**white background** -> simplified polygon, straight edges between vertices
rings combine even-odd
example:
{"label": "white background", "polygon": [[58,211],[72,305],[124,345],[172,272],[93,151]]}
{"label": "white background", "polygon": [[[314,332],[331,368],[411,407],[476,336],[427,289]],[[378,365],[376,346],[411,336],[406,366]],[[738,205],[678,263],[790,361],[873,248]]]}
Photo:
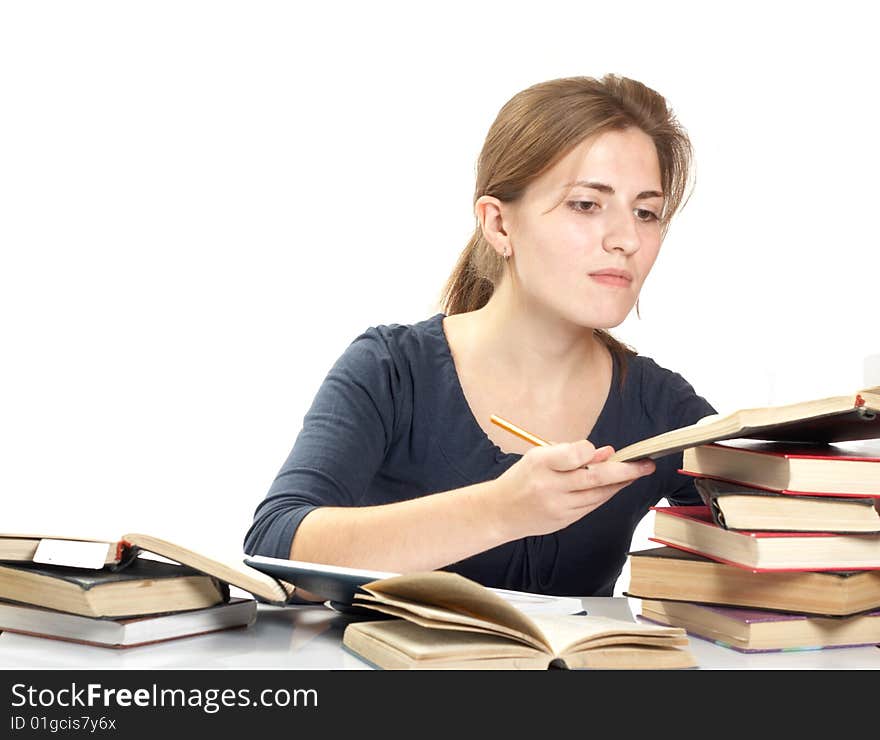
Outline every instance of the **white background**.
{"label": "white background", "polygon": [[[0,5],[0,352],[0,487],[3,530],[113,535],[136,531],[164,534],[196,548],[237,552],[251,516],[292,445],[312,397],[336,356],[368,325],[417,322],[437,312],[439,291],[471,233],[474,165],[488,128],[504,101],[531,84],[555,77],[615,73],[635,77],[664,94],[693,138],[697,164],[695,193],[672,228],[641,298],[641,320],[630,317],[616,335],[684,376],[722,412],[851,391],[865,384],[865,357],[880,352],[876,316],[878,267],[877,13],[868,2],[692,4],[688,3],[484,2],[458,6],[399,3],[176,2],[25,2]],[[632,547],[647,546],[645,521]]]}

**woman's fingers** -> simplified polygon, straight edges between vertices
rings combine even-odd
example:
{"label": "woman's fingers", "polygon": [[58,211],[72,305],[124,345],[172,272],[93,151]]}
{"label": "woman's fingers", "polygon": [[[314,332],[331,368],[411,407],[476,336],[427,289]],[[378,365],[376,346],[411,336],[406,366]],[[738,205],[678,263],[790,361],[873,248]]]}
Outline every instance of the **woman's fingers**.
{"label": "woman's fingers", "polygon": [[592,443],[585,439],[574,442],[557,444],[539,449],[546,457],[547,465],[552,469],[560,472],[573,470],[584,467],[592,460],[597,450]]}
{"label": "woman's fingers", "polygon": [[596,508],[615,495],[621,490],[630,484],[633,480],[627,480],[583,490],[572,491],[568,494],[569,502],[572,511],[579,512],[583,515]]}
{"label": "woman's fingers", "polygon": [[584,491],[578,491],[570,493],[570,507],[572,512],[582,516],[597,508],[611,498],[632,481],[625,482],[591,489]]}
{"label": "woman's fingers", "polygon": [[590,461],[590,464],[593,464],[606,461],[608,459],[614,454],[614,449],[612,446],[608,445],[596,449],[593,457]]}
{"label": "woman's fingers", "polygon": [[614,447],[607,445],[596,449],[592,443],[585,439],[575,442],[554,444],[542,449],[547,457],[548,464],[552,469],[560,471],[574,470],[592,464],[607,461],[614,453]]}
{"label": "woman's fingers", "polygon": [[560,472],[576,471],[583,469],[588,470],[590,466],[607,461],[614,453],[614,447],[607,445],[596,449],[587,439],[569,443],[562,443],[538,449],[545,457],[545,463],[550,469]]}
{"label": "woman's fingers", "polygon": [[621,483],[625,485],[643,476],[653,473],[656,467],[652,460],[641,460],[634,462],[605,462],[593,463],[587,468],[569,471],[563,474],[568,478],[569,491],[583,491]]}

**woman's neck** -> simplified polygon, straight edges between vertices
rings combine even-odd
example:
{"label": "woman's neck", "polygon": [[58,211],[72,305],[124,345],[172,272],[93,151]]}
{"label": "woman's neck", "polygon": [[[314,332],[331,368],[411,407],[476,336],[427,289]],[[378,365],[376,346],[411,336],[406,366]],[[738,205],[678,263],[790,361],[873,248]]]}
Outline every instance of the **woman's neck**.
{"label": "woman's neck", "polygon": [[512,384],[531,391],[536,400],[551,401],[564,398],[572,385],[599,374],[610,362],[610,355],[604,344],[596,337],[592,329],[570,323],[559,316],[536,310],[517,298],[509,288],[509,281],[503,281],[483,308],[468,314],[467,341],[473,356],[478,357],[486,372],[508,386]]}

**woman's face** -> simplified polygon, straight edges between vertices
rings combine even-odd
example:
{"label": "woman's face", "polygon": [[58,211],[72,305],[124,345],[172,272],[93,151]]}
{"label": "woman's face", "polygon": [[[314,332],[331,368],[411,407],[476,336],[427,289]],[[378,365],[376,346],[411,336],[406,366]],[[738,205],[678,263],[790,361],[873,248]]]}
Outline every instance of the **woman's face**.
{"label": "woman's face", "polygon": [[619,325],[631,310],[660,250],[661,240],[660,218],[663,203],[659,163],[653,140],[638,128],[604,132],[583,142],[528,187],[523,197],[515,203],[501,204],[502,218],[513,256],[512,267],[531,310],[547,310],[583,327],[607,328]]}

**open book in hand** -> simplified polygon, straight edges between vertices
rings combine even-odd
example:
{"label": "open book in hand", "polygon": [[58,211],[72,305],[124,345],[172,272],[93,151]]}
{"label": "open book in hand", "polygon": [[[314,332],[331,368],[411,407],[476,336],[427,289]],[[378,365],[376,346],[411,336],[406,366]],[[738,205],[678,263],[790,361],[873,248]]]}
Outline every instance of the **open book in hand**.
{"label": "open book in hand", "polygon": [[396,619],[353,622],[346,626],[342,642],[346,649],[379,669],[545,669],[552,668],[655,669],[692,668],[697,666],[687,647],[689,642],[684,630],[589,615],[543,614],[528,615],[491,590],[457,574],[437,571],[396,576],[365,584],[353,602]]}
{"label": "open book in hand", "polygon": [[614,461],[629,461],[647,457],[656,458],[696,446],[723,440],[741,438],[785,442],[829,443],[880,438],[880,385],[849,394],[784,405],[744,409],[725,415],[712,415],[688,426],[666,432],[622,448],[609,458]]}

